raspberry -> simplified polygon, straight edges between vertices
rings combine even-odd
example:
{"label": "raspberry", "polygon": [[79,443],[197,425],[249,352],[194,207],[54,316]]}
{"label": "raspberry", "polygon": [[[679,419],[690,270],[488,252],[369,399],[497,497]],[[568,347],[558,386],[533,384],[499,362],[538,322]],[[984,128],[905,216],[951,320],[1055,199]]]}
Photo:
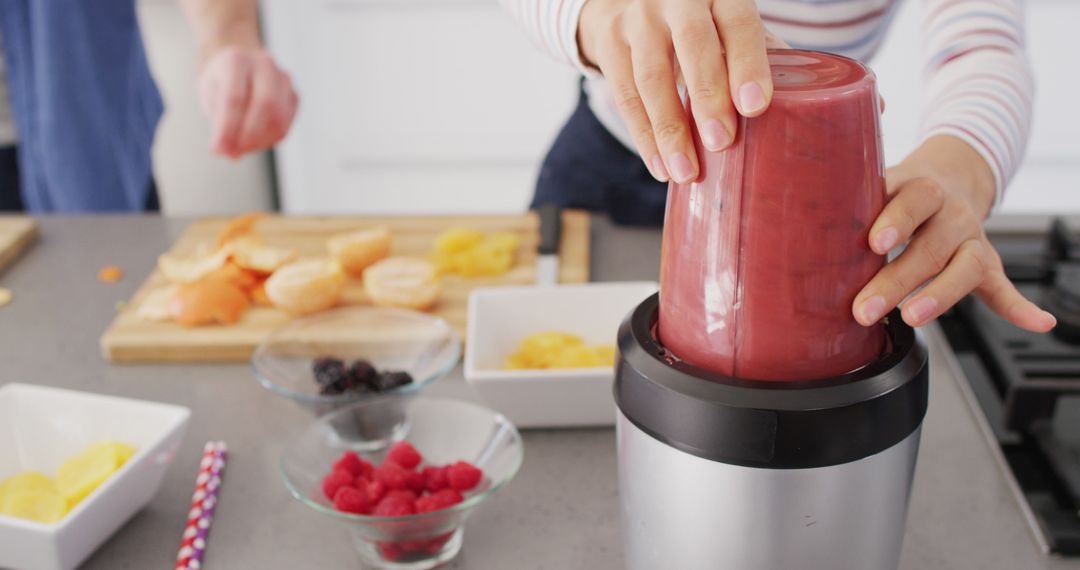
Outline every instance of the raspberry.
{"label": "raspberry", "polygon": [[334,497],[333,502],[336,509],[343,512],[358,514],[366,514],[370,512],[370,504],[366,492],[362,490],[346,486],[338,489]]}
{"label": "raspberry", "polygon": [[425,486],[426,490],[433,493],[439,491],[448,487],[447,473],[448,469],[446,466],[428,466],[423,469],[422,473],[425,479]]}
{"label": "raspberry", "polygon": [[404,497],[396,497],[387,495],[376,506],[373,513],[376,516],[394,517],[411,515],[415,513],[413,502]]}
{"label": "raspberry", "polygon": [[359,487],[364,489],[371,503],[376,505],[387,493],[386,487],[383,483],[376,481],[367,481],[364,487]]}
{"label": "raspberry", "polygon": [[426,485],[426,481],[422,472],[416,471],[407,471],[407,486],[417,494],[421,494],[424,492]]}
{"label": "raspberry", "polygon": [[418,552],[423,551],[426,545],[427,540],[415,540],[413,541],[400,541],[397,543],[400,549],[405,553]]}
{"label": "raspberry", "polygon": [[417,500],[417,494],[411,490],[393,490],[386,493],[384,497],[387,498],[397,498],[413,502]]}
{"label": "raspberry", "polygon": [[406,469],[414,469],[422,460],[420,453],[408,442],[402,441],[394,444],[390,447],[386,456],[386,461],[391,461]]}
{"label": "raspberry", "polygon": [[378,543],[377,543],[380,553],[384,559],[392,561],[398,560],[404,553],[402,548],[395,542],[383,541]]}
{"label": "raspberry", "polygon": [[438,553],[449,540],[453,536],[453,531],[433,538],[428,540],[424,546],[424,551],[429,554],[433,555]]}
{"label": "raspberry", "polygon": [[386,462],[374,469],[373,476],[374,480],[383,484],[389,490],[400,490],[408,488],[408,472],[398,464],[393,462]]}
{"label": "raspberry", "polygon": [[354,479],[353,475],[348,471],[339,469],[335,469],[325,476],[322,482],[322,490],[327,498],[333,500],[336,494],[341,487],[352,486]]}
{"label": "raspberry", "polygon": [[416,500],[415,509],[417,513],[423,513],[432,512],[448,508],[465,500],[460,493],[453,489],[445,489],[433,494],[427,495]]}
{"label": "raspberry", "polygon": [[458,491],[467,491],[477,486],[481,480],[483,475],[481,470],[467,462],[463,461],[458,461],[448,467],[447,479],[450,487]]}
{"label": "raspberry", "polygon": [[374,466],[360,458],[357,453],[351,451],[347,451],[333,464],[333,469],[343,469],[349,471],[355,477],[361,477],[367,475],[374,470]]}

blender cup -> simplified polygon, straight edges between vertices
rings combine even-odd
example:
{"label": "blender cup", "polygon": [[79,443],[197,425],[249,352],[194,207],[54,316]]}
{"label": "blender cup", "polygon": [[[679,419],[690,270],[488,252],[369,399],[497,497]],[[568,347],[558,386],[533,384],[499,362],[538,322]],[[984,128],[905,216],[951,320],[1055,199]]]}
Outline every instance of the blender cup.
{"label": "blender cup", "polygon": [[708,154],[697,141],[702,167],[698,181],[670,186],[664,232],[660,293],[639,305],[620,327],[615,388],[620,495],[627,569],[644,570],[661,568],[767,570],[893,570],[898,565],[921,426],[927,405],[927,351],[895,310],[876,326],[861,327],[850,312],[855,294],[885,262],[867,246],[867,233],[885,201],[878,101],[873,73],[859,62],[833,55],[789,49],[769,52],[775,91],[772,105],[761,117],[743,120],[733,148]]}
{"label": "blender cup", "polygon": [[884,259],[870,250],[867,239],[870,226],[884,205],[885,189],[877,94],[873,72],[854,60],[817,53],[782,50],[769,52],[775,93],[769,110],[757,119],[741,119],[735,144],[719,154],[706,152],[695,135],[702,168],[698,181],[670,186],[663,239],[659,332],[663,344],[685,362],[735,377],[762,380],[823,378],[848,372],[873,360],[882,350],[884,339],[881,327],[862,327],[850,314],[855,295],[882,266]]}

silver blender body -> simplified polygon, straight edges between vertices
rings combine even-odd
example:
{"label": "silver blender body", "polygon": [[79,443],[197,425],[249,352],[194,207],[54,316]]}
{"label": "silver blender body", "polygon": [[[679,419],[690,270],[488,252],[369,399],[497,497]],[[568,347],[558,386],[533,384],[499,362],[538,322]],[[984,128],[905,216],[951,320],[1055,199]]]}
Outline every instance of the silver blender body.
{"label": "silver blender body", "polygon": [[633,570],[896,570],[899,560],[926,399],[926,349],[895,313],[889,321],[890,348],[879,360],[845,377],[783,385],[724,378],[677,363],[651,336],[656,304],[655,296],[638,307],[619,331],[620,360],[615,391],[620,410],[617,422],[619,481],[626,569]]}
{"label": "silver blender body", "polygon": [[752,468],[703,459],[667,446],[618,415],[617,430],[623,534],[628,570],[686,569],[793,570],[894,570],[898,565],[920,433],[918,429],[901,442],[873,456],[842,465],[792,470]]}

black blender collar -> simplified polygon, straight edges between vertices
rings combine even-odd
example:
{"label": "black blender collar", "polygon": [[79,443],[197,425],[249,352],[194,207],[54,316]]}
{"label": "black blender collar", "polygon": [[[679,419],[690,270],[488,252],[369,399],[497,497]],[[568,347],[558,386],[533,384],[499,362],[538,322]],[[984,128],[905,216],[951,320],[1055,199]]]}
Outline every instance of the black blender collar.
{"label": "black blender collar", "polygon": [[658,294],[643,301],[621,325],[618,337],[619,356],[614,389],[616,403],[623,415],[639,428],[665,444],[706,459],[742,466],[782,469],[814,468],[846,463],[874,455],[897,444],[919,427],[927,410],[928,374],[927,350],[912,328],[903,323],[896,309],[887,318],[888,347],[880,358],[860,369],[838,377],[810,381],[774,382],[743,380],[717,374],[688,365],[674,357],[658,343],[653,333],[658,311]]}

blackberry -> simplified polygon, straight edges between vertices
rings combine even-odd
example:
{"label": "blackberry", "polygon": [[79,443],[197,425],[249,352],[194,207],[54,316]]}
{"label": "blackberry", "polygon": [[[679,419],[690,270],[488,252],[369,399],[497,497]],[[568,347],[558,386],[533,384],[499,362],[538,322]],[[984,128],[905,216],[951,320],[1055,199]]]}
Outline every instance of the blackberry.
{"label": "blackberry", "polygon": [[402,371],[387,371],[379,374],[376,380],[376,391],[383,392],[395,389],[413,382],[413,378],[409,373]]}
{"label": "blackberry", "polygon": [[357,360],[349,367],[348,372],[349,377],[358,389],[370,389],[374,390],[376,386],[376,381],[378,374],[373,365],[368,360]]}
{"label": "blackberry", "polygon": [[346,381],[348,376],[347,370],[342,360],[330,357],[323,357],[313,360],[313,372],[315,380],[320,386],[320,393],[325,394],[339,393],[345,389],[347,385]]}

